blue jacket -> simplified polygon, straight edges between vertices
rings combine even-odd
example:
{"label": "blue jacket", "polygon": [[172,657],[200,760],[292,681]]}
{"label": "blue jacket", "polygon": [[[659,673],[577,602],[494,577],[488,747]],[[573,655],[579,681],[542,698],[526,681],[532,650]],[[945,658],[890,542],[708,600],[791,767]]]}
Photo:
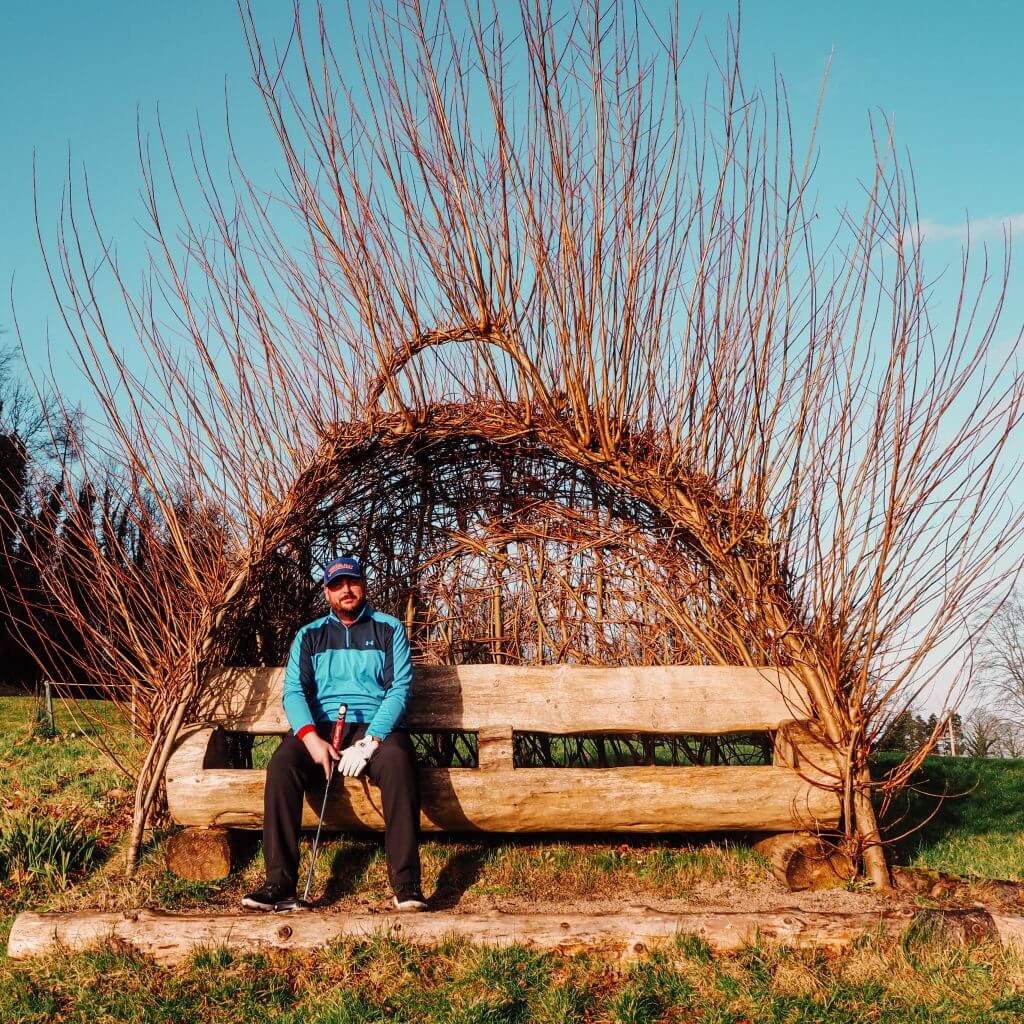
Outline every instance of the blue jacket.
{"label": "blue jacket", "polygon": [[333,612],[302,627],[293,641],[285,673],[283,699],[285,713],[295,733],[307,725],[335,720],[341,703],[348,705],[347,721],[369,723],[367,733],[382,739],[396,727],[406,708],[411,691],[412,670],[409,647],[403,623],[364,604],[358,620],[347,628]]}

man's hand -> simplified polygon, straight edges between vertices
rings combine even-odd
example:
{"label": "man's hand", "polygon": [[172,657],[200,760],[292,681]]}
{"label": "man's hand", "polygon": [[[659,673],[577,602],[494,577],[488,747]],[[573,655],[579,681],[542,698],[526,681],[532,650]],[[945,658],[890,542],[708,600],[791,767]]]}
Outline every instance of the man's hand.
{"label": "man's hand", "polygon": [[339,768],[343,775],[350,777],[357,777],[364,771],[369,760],[381,743],[373,736],[365,736],[344,750],[341,755],[339,763]]}
{"label": "man's hand", "polygon": [[330,779],[332,761],[338,761],[341,755],[325,740],[320,737],[314,730],[302,737],[302,741],[314,762],[322,767],[326,780]]}

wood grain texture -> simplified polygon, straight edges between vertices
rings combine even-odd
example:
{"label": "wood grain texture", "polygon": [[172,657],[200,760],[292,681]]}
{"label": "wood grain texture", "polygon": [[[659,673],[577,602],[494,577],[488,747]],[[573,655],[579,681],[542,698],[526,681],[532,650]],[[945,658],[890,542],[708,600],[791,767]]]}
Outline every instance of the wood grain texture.
{"label": "wood grain texture", "polygon": [[[564,831],[652,832],[741,830],[794,831],[831,827],[838,823],[840,809],[837,793],[820,785],[826,780],[809,769],[799,773],[784,767],[632,767],[609,769],[420,769],[423,829],[430,831],[478,831],[518,833]],[[206,749],[214,730],[199,730],[187,738],[172,757],[166,777],[169,810],[174,820],[186,825],[262,828],[265,771],[202,768]],[[379,791],[364,779],[338,779],[334,785],[325,816],[325,827],[334,830],[383,829]],[[303,812],[303,826],[314,829],[319,815],[319,795],[308,794]]]}
{"label": "wood grain texture", "polygon": [[[454,667],[419,667],[415,670],[413,696],[404,721],[411,729],[478,729],[503,728],[564,734],[603,731],[714,734],[774,730],[784,723],[811,718],[804,686],[784,669],[713,666],[599,667],[568,665],[533,667],[497,665],[467,665]],[[198,721],[223,723],[232,730],[271,734],[289,730],[281,704],[283,668],[240,668],[215,671],[207,681]]]}
{"label": "wood grain texture", "polygon": [[513,732],[511,728],[492,729],[479,729],[478,736],[478,765],[481,770],[511,770],[514,764],[513,741]]}
{"label": "wood grain texture", "polygon": [[[299,911],[290,914],[226,913],[170,914],[145,910],[117,913],[89,911],[65,914],[22,913],[15,919],[8,942],[8,955],[15,960],[51,955],[59,949],[78,950],[109,942],[134,949],[164,965],[177,965],[199,948],[227,947],[240,952],[307,951],[322,949],[338,939],[364,940],[381,933],[420,944],[437,944],[456,936],[477,945],[498,947],[519,944],[541,951],[572,953],[587,950],[610,958],[633,959],[675,942],[678,935],[696,935],[717,952],[734,952],[754,942],[805,948],[843,949],[867,935],[901,935],[918,919],[913,912],[838,913],[785,910],[779,911],[663,913],[638,906],[606,915],[565,914],[437,913],[409,915]],[[947,935],[964,943],[996,939],[1006,947],[1024,948],[1024,918],[973,910],[967,923],[963,911],[937,911],[931,916]]]}
{"label": "wood grain texture", "polygon": [[168,838],[164,844],[164,855],[168,870],[180,877],[194,881],[212,881],[227,877],[230,873],[232,865],[232,849],[228,830],[219,828],[190,828]]}
{"label": "wood grain texture", "polygon": [[840,760],[835,750],[815,723],[808,721],[795,721],[782,724],[775,734],[773,748],[773,764],[784,765],[801,770],[807,768],[828,773],[837,783],[841,777]]}

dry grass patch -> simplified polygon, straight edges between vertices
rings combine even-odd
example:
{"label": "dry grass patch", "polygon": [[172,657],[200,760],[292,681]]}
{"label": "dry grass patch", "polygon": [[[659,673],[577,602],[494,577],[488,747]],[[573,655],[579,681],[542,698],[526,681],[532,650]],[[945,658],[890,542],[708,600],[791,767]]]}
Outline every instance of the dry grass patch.
{"label": "dry grass patch", "polygon": [[177,969],[159,969],[143,959],[110,949],[74,956],[59,954],[27,965],[0,961],[0,1019],[36,1024],[81,1020],[130,1021],[174,1020],[176,1024],[236,1022],[251,1020],[332,1024],[394,1020],[446,1024],[460,1021],[638,1023],[677,1021],[706,1024],[770,1021],[792,1024],[827,1021],[901,1023],[913,1020],[945,1024],[1009,1024],[1024,1015],[1024,967],[1020,961],[989,945],[963,950],[920,931],[903,942],[868,942],[843,954],[805,953],[783,948],[753,946],[734,956],[712,957],[700,939],[682,939],[675,949],[625,966],[613,966],[594,956],[541,955],[524,948],[477,949],[461,942],[430,949],[378,937],[368,942],[343,942],[321,953],[277,956],[237,956],[225,950],[203,950]]}
{"label": "dry grass patch", "polygon": [[[871,940],[858,944],[830,967],[836,981],[853,986],[882,986],[894,996],[909,1002],[943,1000],[955,1005],[972,1006],[982,1005],[991,992],[1024,993],[1024,960],[1018,951],[1003,948],[996,942],[963,947],[946,939],[927,926],[915,926],[900,940]],[[1024,1016],[1024,998],[1019,1008]]]}
{"label": "dry grass patch", "polygon": [[[421,847],[424,888],[438,910],[524,900],[541,903],[590,901],[671,900],[699,897],[705,887],[725,885],[732,889],[774,886],[762,858],[745,846],[726,841],[705,844],[641,843],[611,847],[598,843],[480,839],[474,842],[427,840]],[[229,878],[211,883],[190,882],[171,875],[165,868],[160,833],[156,835],[133,878],[126,879],[123,872],[123,841],[111,847],[104,862],[71,892],[47,897],[44,909],[71,910],[87,906],[107,910],[128,910],[142,905],[166,909],[222,908],[236,906],[241,894],[263,882],[264,866],[258,836],[252,836],[252,854]],[[384,904],[391,898],[381,837],[333,836],[321,844],[310,896],[326,907]],[[300,866],[300,891],[304,887],[312,844],[302,842]]]}
{"label": "dry grass patch", "polygon": [[613,847],[590,843],[540,843],[499,845],[488,851],[469,893],[493,895],[529,895],[538,900],[619,899],[646,895],[672,899],[684,896],[700,886],[728,880],[740,887],[764,882],[767,876],[764,862],[748,848],[724,842],[704,846],[661,843],[653,845],[620,844]]}

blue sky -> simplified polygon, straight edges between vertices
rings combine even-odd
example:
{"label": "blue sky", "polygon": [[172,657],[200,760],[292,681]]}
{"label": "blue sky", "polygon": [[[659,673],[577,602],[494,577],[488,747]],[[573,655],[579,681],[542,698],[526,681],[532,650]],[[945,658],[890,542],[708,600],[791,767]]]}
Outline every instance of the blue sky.
{"label": "blue sky", "polygon": [[[72,363],[40,257],[33,218],[32,167],[36,161],[44,238],[53,243],[67,165],[88,171],[93,201],[106,235],[115,240],[122,267],[143,273],[145,252],[136,139],[137,114],[147,132],[155,128],[157,107],[173,152],[186,164],[185,135],[201,120],[216,160],[222,138],[225,89],[229,98],[235,137],[248,165],[266,180],[280,164],[250,80],[247,56],[234,0],[86,4],[61,0],[38,4],[0,0],[0,195],[0,330],[13,328],[12,296],[33,369],[50,366],[65,400],[72,404],[87,398],[79,372]],[[818,139],[820,155],[815,181],[822,216],[846,205],[858,210],[873,165],[867,117],[882,114],[894,121],[898,143],[913,159],[929,269],[933,276],[951,268],[936,294],[941,304],[957,284],[959,253],[968,217],[975,223],[975,238],[1001,250],[1003,229],[1016,224],[1017,247],[1024,239],[1024,75],[1019,44],[1024,35],[1024,4],[1007,0],[863,2],[831,0],[748,0],[742,11],[743,66],[748,84],[771,87],[773,61],[786,79],[798,138],[806,138],[827,64],[831,67]],[[710,68],[709,47],[720,51],[734,2],[681,3],[685,26],[702,23],[692,61],[692,82]],[[291,0],[252,0],[264,37],[284,39],[291,19]],[[1024,320],[1024,252],[1013,272],[1003,335],[1013,337]],[[648,0],[647,9],[657,19],[670,5]],[[340,31],[333,36],[342,58],[350,45]]]}
{"label": "blue sky", "polygon": [[[0,164],[0,328],[12,327],[11,292],[33,362],[43,361],[42,340],[50,322],[61,388],[73,398],[77,375],[60,365],[62,340],[38,251],[32,212],[32,161],[36,158],[44,235],[52,241],[67,162],[89,173],[93,198],[106,233],[116,241],[123,265],[143,260],[135,116],[151,131],[158,108],[171,144],[185,159],[184,136],[200,119],[213,145],[222,135],[225,88],[229,96],[235,133],[253,166],[273,168],[277,155],[252,88],[234,0],[182,0],[174,4],[107,2],[99,5],[57,0],[37,5],[0,0],[0,112],[5,152]],[[823,211],[859,203],[860,183],[870,170],[869,112],[882,112],[894,120],[898,142],[913,158],[931,270],[955,264],[968,215],[976,223],[978,238],[999,247],[1004,224],[1024,232],[1024,79],[1018,43],[1024,35],[1024,5],[998,0],[981,0],[969,6],[944,0],[858,3],[751,0],[742,10],[743,61],[748,81],[769,85],[773,59],[787,80],[798,134],[808,127],[828,60],[832,66],[819,138],[821,157],[816,180]],[[718,48],[734,3],[683,1],[684,24],[702,23],[692,65],[699,75],[707,64],[708,45]],[[283,39],[290,19],[291,0],[256,0],[254,7],[265,34]],[[1024,318],[1023,273],[1016,271],[1009,312],[1018,324]],[[656,19],[669,6],[655,1],[646,6]],[[341,51],[346,48],[343,32],[336,34]]]}

